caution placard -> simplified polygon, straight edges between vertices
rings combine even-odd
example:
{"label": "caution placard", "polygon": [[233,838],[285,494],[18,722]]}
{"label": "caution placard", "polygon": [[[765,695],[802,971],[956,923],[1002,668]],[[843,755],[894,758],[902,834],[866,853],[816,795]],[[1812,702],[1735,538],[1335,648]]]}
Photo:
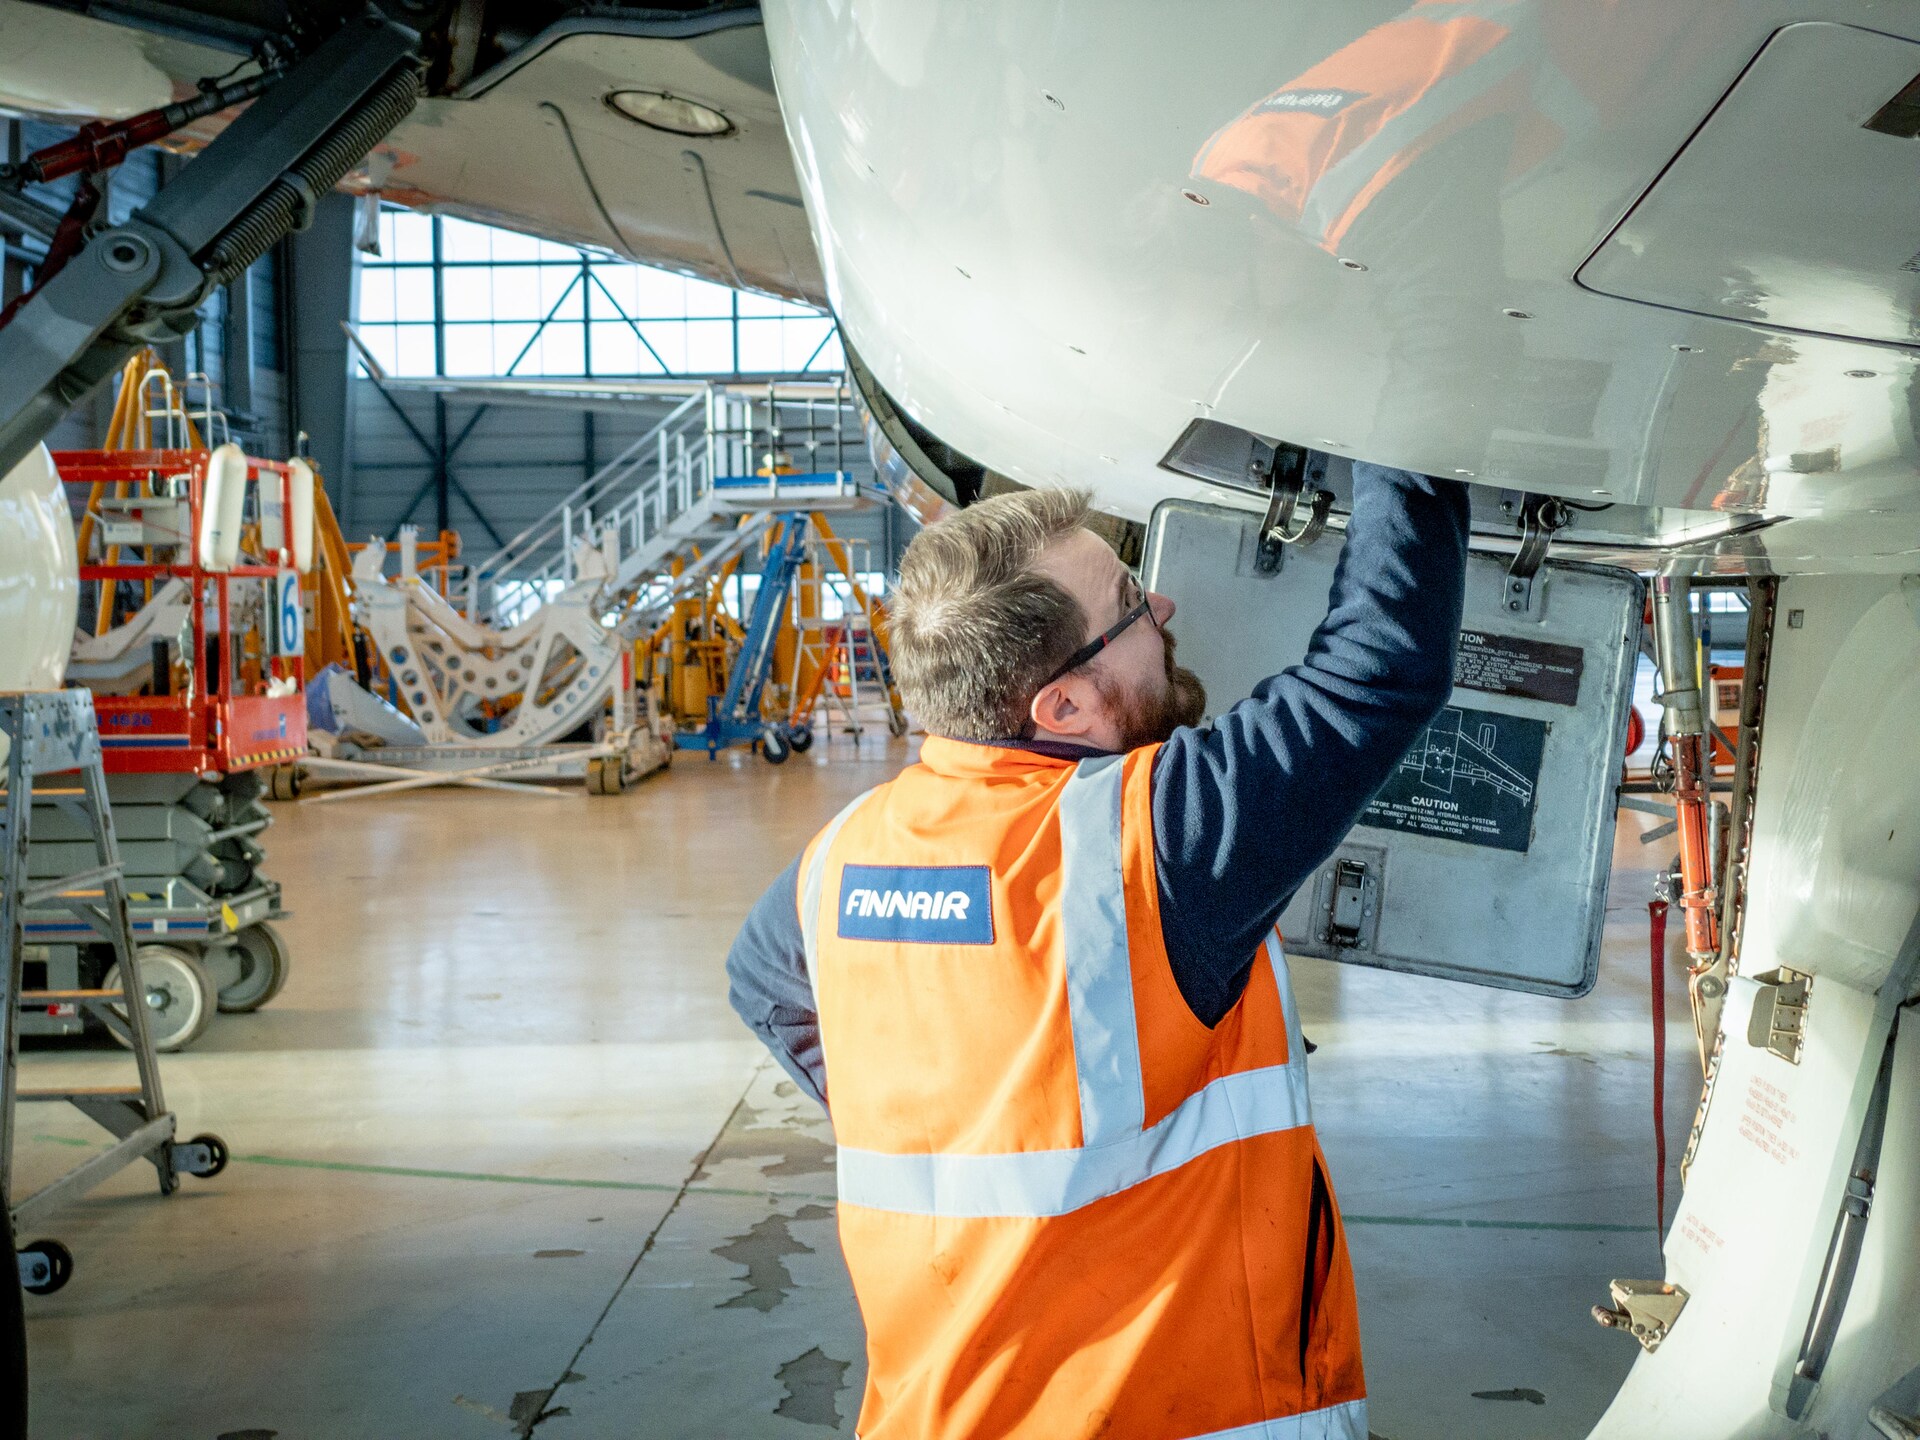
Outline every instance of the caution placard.
{"label": "caution placard", "polygon": [[1569,706],[1577,704],[1585,656],[1580,647],[1466,628],[1461,634],[1456,654],[1454,686],[1500,695],[1529,698]]}
{"label": "caution placard", "polygon": [[1543,720],[1454,706],[1443,710],[1414,743],[1358,822],[1362,825],[1421,834],[1520,852],[1530,847],[1537,785],[1548,726]]}

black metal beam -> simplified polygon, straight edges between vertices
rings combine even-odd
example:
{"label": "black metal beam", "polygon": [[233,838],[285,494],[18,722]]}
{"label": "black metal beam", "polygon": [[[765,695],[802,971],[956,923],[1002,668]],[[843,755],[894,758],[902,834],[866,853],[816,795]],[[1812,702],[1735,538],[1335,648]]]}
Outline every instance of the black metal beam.
{"label": "black metal beam", "polygon": [[456,457],[467,440],[474,431],[480,421],[489,411],[491,406],[483,403],[476,408],[448,449],[448,457],[449,463]]}
{"label": "black metal beam", "polygon": [[415,490],[402,511],[396,523],[396,529],[409,523],[421,501],[435,485],[435,477],[430,473],[428,478]]}
{"label": "black metal beam", "polygon": [[497,547],[504,546],[506,541],[491,521],[489,517],[455,476],[449,470],[447,478],[453,489],[492,539]]}
{"label": "black metal beam", "polygon": [[387,390],[376,382],[374,388],[400,421],[431,463],[435,455],[435,448],[415,424],[411,418]]}

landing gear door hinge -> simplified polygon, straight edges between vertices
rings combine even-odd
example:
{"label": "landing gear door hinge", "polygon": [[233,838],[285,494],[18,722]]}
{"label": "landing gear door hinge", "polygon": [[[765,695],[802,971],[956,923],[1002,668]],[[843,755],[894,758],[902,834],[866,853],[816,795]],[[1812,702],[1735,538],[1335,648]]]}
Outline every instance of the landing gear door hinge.
{"label": "landing gear door hinge", "polygon": [[1556,498],[1535,494],[1523,496],[1518,524],[1521,532],[1520,544],[1508,569],[1503,608],[1514,615],[1534,615],[1546,583],[1539,574],[1553,534],[1565,526],[1569,517],[1566,506]]}
{"label": "landing gear door hinge", "polygon": [[1755,976],[1758,987],[1748,1025],[1748,1041],[1756,1048],[1762,1048],[1793,1065],[1800,1061],[1812,977],[1785,967]]}
{"label": "landing gear door hinge", "polygon": [[1334,497],[1324,489],[1308,489],[1308,452],[1296,446],[1282,444],[1271,446],[1256,438],[1253,442],[1248,477],[1255,486],[1269,491],[1268,507],[1259,533],[1255,559],[1256,572],[1271,575],[1279,570],[1285,545],[1310,545],[1325,529]]}
{"label": "landing gear door hinge", "polygon": [[1658,1350],[1690,1298],[1683,1288],[1660,1281],[1644,1280],[1614,1280],[1609,1283],[1613,1307],[1595,1306],[1592,1311],[1594,1319],[1604,1327],[1623,1330],[1632,1335],[1648,1353]]}

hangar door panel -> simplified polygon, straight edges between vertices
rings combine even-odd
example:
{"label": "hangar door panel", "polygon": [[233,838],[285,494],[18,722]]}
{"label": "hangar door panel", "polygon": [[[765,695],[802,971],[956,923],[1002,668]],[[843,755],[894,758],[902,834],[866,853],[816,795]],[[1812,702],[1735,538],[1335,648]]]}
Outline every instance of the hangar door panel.
{"label": "hangar door panel", "polygon": [[[1573,997],[1587,992],[1596,976],[1613,839],[1615,804],[1641,616],[1641,582],[1629,572],[1566,562],[1546,561],[1528,612],[1508,609],[1506,557],[1470,556],[1464,617],[1450,703],[1416,740],[1347,838],[1288,904],[1281,925],[1290,952],[1495,986]],[[1151,518],[1143,569],[1144,583],[1178,602],[1179,659],[1200,673],[1216,715],[1247,695],[1262,679],[1301,661],[1325,610],[1343,540],[1330,533],[1307,547],[1286,547],[1277,573],[1263,573],[1256,563],[1259,516],[1237,509],[1169,500]]]}

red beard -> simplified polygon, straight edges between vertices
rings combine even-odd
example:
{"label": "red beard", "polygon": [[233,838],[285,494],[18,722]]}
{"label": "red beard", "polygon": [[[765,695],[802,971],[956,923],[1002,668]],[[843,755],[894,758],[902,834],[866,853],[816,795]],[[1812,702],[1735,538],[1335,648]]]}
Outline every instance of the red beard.
{"label": "red beard", "polygon": [[1166,741],[1178,727],[1199,725],[1206,713],[1206,691],[1195,671],[1174,664],[1176,641],[1172,634],[1163,631],[1164,684],[1155,694],[1122,694],[1103,687],[1103,696],[1116,712],[1123,751]]}

